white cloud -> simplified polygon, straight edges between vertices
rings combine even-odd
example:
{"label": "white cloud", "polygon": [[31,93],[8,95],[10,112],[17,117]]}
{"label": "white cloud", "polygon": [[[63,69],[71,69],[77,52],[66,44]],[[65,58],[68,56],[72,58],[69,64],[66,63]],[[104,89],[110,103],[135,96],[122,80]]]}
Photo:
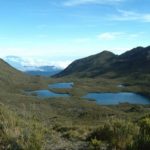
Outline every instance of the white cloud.
{"label": "white cloud", "polygon": [[64,3],[65,6],[75,6],[79,5],[92,4],[112,4],[120,2],[123,2],[125,0],[66,0]]}
{"label": "white cloud", "polygon": [[56,67],[64,69],[65,68],[70,64],[71,64],[72,61],[54,61],[49,63],[53,66],[57,66]]}
{"label": "white cloud", "polygon": [[63,69],[67,67],[67,66],[72,62],[67,60],[63,61],[54,61],[42,59],[29,57],[25,57],[11,56],[7,56],[3,58],[3,59],[12,65],[15,65],[13,66],[18,67],[18,69],[22,70],[26,69],[24,68],[25,66],[29,67],[33,67],[48,66],[56,66],[54,67]]}
{"label": "white cloud", "polygon": [[37,67],[42,66],[55,66],[55,67],[64,69],[65,68],[72,62],[70,61],[50,61],[42,59],[27,58],[22,59],[24,60],[22,63],[23,66],[33,66]]}
{"label": "white cloud", "polygon": [[125,34],[122,32],[106,32],[104,33],[100,33],[102,34],[98,35],[98,39],[105,40],[113,40]]}
{"label": "white cloud", "polygon": [[105,40],[113,40],[122,38],[123,39],[135,39],[139,37],[143,36],[144,33],[143,32],[133,33],[118,32],[104,32],[106,33],[102,33],[97,36],[98,38],[98,39],[107,41]]}
{"label": "white cloud", "polygon": [[118,15],[114,15],[110,18],[112,18],[112,20],[123,21],[139,21],[146,22],[150,22],[150,13],[140,13],[132,11],[120,10],[118,10],[119,15],[118,13]]}

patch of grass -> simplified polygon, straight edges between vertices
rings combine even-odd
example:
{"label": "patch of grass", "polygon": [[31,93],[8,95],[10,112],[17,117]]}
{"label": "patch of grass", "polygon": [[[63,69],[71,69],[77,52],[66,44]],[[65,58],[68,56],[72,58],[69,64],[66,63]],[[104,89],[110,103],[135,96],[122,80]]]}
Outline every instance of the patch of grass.
{"label": "patch of grass", "polygon": [[15,113],[9,110],[10,109],[4,106],[5,105],[0,105],[0,121],[1,119],[0,126],[0,149],[24,149],[28,150],[35,149],[39,150],[42,149],[45,144],[45,133],[48,133],[47,129],[41,125],[38,121],[34,120],[33,118],[27,121],[26,121],[20,117]]}

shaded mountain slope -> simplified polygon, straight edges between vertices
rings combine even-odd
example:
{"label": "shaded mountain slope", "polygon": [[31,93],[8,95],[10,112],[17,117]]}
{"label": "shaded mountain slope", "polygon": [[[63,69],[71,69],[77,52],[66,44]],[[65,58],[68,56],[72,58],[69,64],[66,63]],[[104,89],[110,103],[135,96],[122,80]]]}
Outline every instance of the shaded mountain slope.
{"label": "shaded mountain slope", "polygon": [[98,54],[94,55],[78,60],[75,61],[71,64],[64,70],[55,76],[56,77],[61,77],[69,75],[72,75],[80,77],[95,77],[103,75],[121,76],[126,75],[137,73],[150,73],[150,46],[145,48],[141,47],[138,47],[124,53],[118,56],[108,51],[104,51]]}
{"label": "shaded mountain slope", "polygon": [[100,73],[101,73],[101,74],[105,72],[110,68],[111,62],[114,62],[117,56],[114,54],[108,51],[102,51],[104,52],[94,55],[81,59],[75,61],[71,64],[64,70],[55,76],[56,77],[60,77],[68,75],[74,75],[72,74],[79,76],[89,76],[96,75]]}
{"label": "shaded mountain slope", "polygon": [[119,56],[114,64],[112,65],[116,72],[119,72],[127,74],[130,73],[150,73],[150,45],[149,47],[143,48],[144,47],[139,47],[135,48],[130,51],[128,51]]}

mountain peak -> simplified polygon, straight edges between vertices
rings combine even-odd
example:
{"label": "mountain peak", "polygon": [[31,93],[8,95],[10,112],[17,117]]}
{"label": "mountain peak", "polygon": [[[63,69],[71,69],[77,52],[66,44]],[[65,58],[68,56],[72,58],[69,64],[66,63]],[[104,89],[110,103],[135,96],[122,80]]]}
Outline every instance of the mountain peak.
{"label": "mountain peak", "polygon": [[104,70],[100,68],[103,68],[103,65],[104,67],[106,63],[107,65],[106,69],[109,65],[109,61],[110,63],[114,58],[115,60],[116,55],[109,51],[105,51],[107,50],[103,51],[97,54],[81,59],[75,61],[71,64],[63,71],[56,75],[56,77],[67,76],[65,75],[76,74],[81,74],[82,77],[82,72],[84,77],[84,71],[89,75],[87,76],[91,76],[93,72],[93,71],[97,73],[102,71],[103,72]]}
{"label": "mountain peak", "polygon": [[103,51],[99,53],[100,55],[100,53],[103,54],[103,53],[106,54],[111,54],[116,55],[114,53],[107,50],[103,50]]}

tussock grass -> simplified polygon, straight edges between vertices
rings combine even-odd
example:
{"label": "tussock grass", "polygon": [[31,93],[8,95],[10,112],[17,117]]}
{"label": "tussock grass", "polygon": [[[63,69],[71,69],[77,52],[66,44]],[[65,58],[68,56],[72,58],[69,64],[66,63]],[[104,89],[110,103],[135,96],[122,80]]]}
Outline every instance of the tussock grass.
{"label": "tussock grass", "polygon": [[44,148],[45,142],[45,133],[48,132],[46,128],[44,127],[37,121],[32,118],[33,119],[27,120],[27,121],[22,118],[5,106],[4,105],[0,105],[0,145],[0,149],[22,149],[26,150],[35,149],[39,150]]}

